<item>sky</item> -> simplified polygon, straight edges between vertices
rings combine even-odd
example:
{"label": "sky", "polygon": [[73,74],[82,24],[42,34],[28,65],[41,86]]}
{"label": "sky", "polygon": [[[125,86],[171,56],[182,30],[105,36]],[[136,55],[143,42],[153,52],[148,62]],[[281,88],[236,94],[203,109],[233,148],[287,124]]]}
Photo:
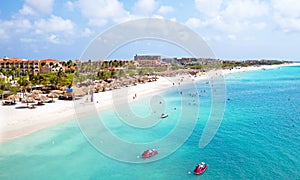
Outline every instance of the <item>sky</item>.
{"label": "sky", "polygon": [[[157,18],[169,20],[186,26],[202,37],[218,59],[234,59],[238,60],[259,59],[300,60],[299,46],[300,38],[300,2],[296,0],[188,0],[184,1],[170,0],[73,0],[17,0],[9,1],[1,0],[0,13],[0,57],[8,56],[29,59],[43,59],[50,58],[62,60],[79,59],[95,38],[111,28],[121,23],[142,18]],[[132,59],[135,54],[161,54],[165,56],[178,57],[190,56],[187,52],[173,45],[165,45],[162,52],[158,41],[142,40],[138,42],[133,42],[118,49],[110,57],[117,59]]]}

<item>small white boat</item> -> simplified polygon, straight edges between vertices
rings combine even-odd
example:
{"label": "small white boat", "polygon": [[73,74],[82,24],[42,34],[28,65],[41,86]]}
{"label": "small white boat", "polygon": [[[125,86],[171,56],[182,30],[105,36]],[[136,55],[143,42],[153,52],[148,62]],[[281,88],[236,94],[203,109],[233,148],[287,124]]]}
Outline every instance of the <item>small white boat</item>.
{"label": "small white boat", "polygon": [[168,117],[168,114],[163,114],[165,113],[161,114],[161,118],[164,118]]}

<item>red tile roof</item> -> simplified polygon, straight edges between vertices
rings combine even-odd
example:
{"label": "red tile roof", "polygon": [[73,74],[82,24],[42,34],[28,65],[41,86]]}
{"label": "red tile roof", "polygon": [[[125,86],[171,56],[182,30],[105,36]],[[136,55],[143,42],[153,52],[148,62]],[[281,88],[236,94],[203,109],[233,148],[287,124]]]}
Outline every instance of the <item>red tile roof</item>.
{"label": "red tile roof", "polygon": [[40,60],[41,64],[43,62],[49,63],[51,62],[55,63],[59,63],[60,61],[59,60],[49,59],[43,59],[45,60]]}

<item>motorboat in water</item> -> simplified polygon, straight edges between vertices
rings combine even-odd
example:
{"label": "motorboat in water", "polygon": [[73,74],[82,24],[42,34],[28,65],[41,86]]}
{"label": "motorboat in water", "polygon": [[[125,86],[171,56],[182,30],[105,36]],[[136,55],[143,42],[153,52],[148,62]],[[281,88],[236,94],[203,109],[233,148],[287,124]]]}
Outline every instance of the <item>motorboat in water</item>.
{"label": "motorboat in water", "polygon": [[197,175],[204,173],[207,168],[208,168],[208,164],[204,163],[206,162],[202,162],[196,166],[194,170],[194,173]]}
{"label": "motorboat in water", "polygon": [[162,115],[161,113],[161,118],[165,118],[168,117],[168,114],[163,113]]}
{"label": "motorboat in water", "polygon": [[158,150],[152,149],[148,150],[147,150],[142,153],[142,158],[148,158],[153,156],[159,153],[156,151]]}

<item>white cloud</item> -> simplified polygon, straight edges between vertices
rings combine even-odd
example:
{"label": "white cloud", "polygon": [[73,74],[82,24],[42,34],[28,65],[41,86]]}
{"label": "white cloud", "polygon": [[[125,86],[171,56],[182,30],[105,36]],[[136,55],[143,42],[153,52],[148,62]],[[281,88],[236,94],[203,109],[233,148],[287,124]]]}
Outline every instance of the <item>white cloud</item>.
{"label": "white cloud", "polygon": [[218,36],[213,36],[213,40],[217,41],[221,41],[223,39],[221,37],[217,35]]}
{"label": "white cloud", "polygon": [[13,20],[1,21],[0,19],[0,28],[1,26],[0,35],[1,39],[9,39],[17,34],[24,33],[25,31],[25,33],[32,28],[32,25],[30,21],[26,19],[11,19]]}
{"label": "white cloud", "polygon": [[70,11],[73,11],[75,8],[75,3],[70,1],[67,1],[65,4],[66,9]]}
{"label": "white cloud", "polygon": [[177,22],[177,20],[174,16],[174,18],[170,18],[169,20],[175,22]]}
{"label": "white cloud", "polygon": [[274,21],[279,27],[281,29],[285,32],[296,32],[294,31],[300,32],[300,18],[285,17],[279,14],[275,14],[274,17]]}
{"label": "white cloud", "polygon": [[83,38],[84,37],[88,37],[92,35],[93,32],[88,28],[85,28],[83,32],[82,33]]}
{"label": "white cloud", "polygon": [[274,14],[273,12],[273,20],[276,24],[281,29],[285,32],[290,32],[299,31],[300,33],[300,4],[298,0],[288,0],[284,1],[274,0],[272,2]]}
{"label": "white cloud", "polygon": [[21,19],[17,20],[14,20],[13,23],[15,25],[13,25],[15,29],[16,32],[25,32],[30,29],[32,28],[32,23],[27,19]]}
{"label": "white cloud", "polygon": [[32,8],[26,5],[24,5],[22,9],[18,12],[20,12],[20,14],[25,15],[35,15],[36,14]]}
{"label": "white cloud", "polygon": [[169,6],[159,6],[159,3],[154,0],[138,0],[133,6],[132,12],[125,10],[122,3],[118,0],[79,0],[74,4],[73,2],[72,6],[76,5],[80,10],[83,17],[87,18],[89,26],[103,26],[110,22],[119,23],[126,21],[140,18],[144,17],[161,18],[166,14],[174,11],[173,7]]}
{"label": "white cloud", "polygon": [[248,27],[255,28],[249,22],[245,21],[240,22],[238,21],[227,22],[222,16],[217,16],[208,20],[204,20],[197,18],[189,18],[186,22],[185,24],[189,27],[195,29],[204,29],[210,28],[216,30],[222,31],[224,32],[237,33],[245,29],[250,28]]}
{"label": "white cloud", "polygon": [[224,18],[223,16],[218,16],[214,18],[213,18],[206,22],[204,24],[209,27],[215,28],[222,31],[228,32],[232,32],[236,33],[241,31],[246,28],[249,27],[249,22],[245,21],[236,21]]}
{"label": "white cloud", "polygon": [[189,18],[185,24],[189,27],[192,28],[197,29],[195,28],[199,28],[203,26],[203,24],[200,19],[196,18]]}
{"label": "white cloud", "polygon": [[[54,44],[67,43],[71,41],[76,37],[73,36],[75,31],[74,25],[70,20],[59,17],[53,15],[48,19],[42,19],[36,20],[33,24],[27,19],[14,19],[7,21],[0,21],[0,26],[2,27],[0,30],[0,39],[5,40],[9,39],[9,40],[14,42],[17,41],[29,44],[43,42],[41,39],[43,39]],[[89,33],[86,30],[85,33]]]}
{"label": "white cloud", "polygon": [[54,44],[60,44],[60,41],[58,37],[56,36],[58,35],[52,34],[51,35],[47,37],[47,41],[48,41]]}
{"label": "white cloud", "polygon": [[198,18],[191,18],[185,23],[189,26],[194,27],[207,27],[227,32],[235,33],[239,32],[248,28],[254,28],[260,30],[266,27],[265,23],[261,22],[260,18],[269,15],[269,8],[267,3],[256,0],[234,0],[226,1],[218,0],[214,1],[206,0],[195,0],[195,6],[198,11],[203,15]]}
{"label": "white cloud", "polygon": [[273,7],[275,12],[283,16],[284,17],[291,17],[295,18],[300,17],[300,4],[298,0],[284,0],[286,1],[278,0],[273,0],[272,3]]}
{"label": "white cloud", "polygon": [[89,24],[91,25],[102,26],[106,24],[109,20],[117,21],[121,19],[125,18],[129,16],[129,13],[123,8],[123,4],[121,3],[117,0],[79,0],[78,3],[80,9],[83,16],[89,20]]}
{"label": "white cloud", "polygon": [[96,26],[103,26],[107,24],[108,22],[108,20],[103,18],[99,19],[95,18],[93,18],[89,20],[89,25]]}
{"label": "white cloud", "polygon": [[160,6],[159,10],[158,8],[158,13],[161,14],[166,14],[170,13],[174,11],[174,8],[170,6]]}
{"label": "white cloud", "polygon": [[25,0],[25,2],[22,9],[18,12],[23,15],[29,15],[46,14],[51,14],[53,10],[54,0]]}
{"label": "white cloud", "polygon": [[8,39],[8,35],[6,33],[4,29],[0,29],[0,39],[4,40],[2,39]]}
{"label": "white cloud", "polygon": [[218,35],[213,35],[211,36],[204,36],[202,37],[204,41],[208,42],[209,41],[220,41],[223,39]]}
{"label": "white cloud", "polygon": [[32,28],[32,26],[31,22],[27,19],[14,19],[12,20],[4,21],[0,22],[1,27],[10,31],[10,32],[14,31],[12,32],[22,32]]}
{"label": "white cloud", "polygon": [[139,0],[139,1],[135,3],[133,10],[133,14],[148,16],[152,13],[154,12],[158,5],[158,3],[154,0]]}
{"label": "white cloud", "polygon": [[231,34],[226,37],[230,40],[236,40],[237,39],[236,35]]}
{"label": "white cloud", "polygon": [[222,0],[195,0],[195,6],[198,11],[208,16],[214,16],[218,14],[219,12],[220,7],[222,3]]}
{"label": "white cloud", "polygon": [[33,43],[37,42],[37,40],[32,38],[20,38],[20,42],[29,43]]}
{"label": "white cloud", "polygon": [[151,16],[151,18],[164,19],[164,17],[160,15],[156,14],[155,14]]}
{"label": "white cloud", "polygon": [[267,24],[263,22],[259,22],[257,23],[253,23],[253,27],[255,27],[255,29],[261,30],[267,27]]}
{"label": "white cloud", "polygon": [[34,22],[34,27],[36,31],[36,33],[40,34],[44,33],[53,32],[63,32],[68,34],[72,34],[74,30],[74,24],[71,20],[62,18],[57,16],[51,15],[52,16],[48,19],[47,20],[43,19],[38,20]]}
{"label": "white cloud", "polygon": [[237,19],[241,20],[249,18],[253,18],[260,17],[266,15],[268,15],[269,9],[267,4],[261,1],[255,0],[231,0],[227,5],[225,9],[222,13],[222,15],[229,19]]}

